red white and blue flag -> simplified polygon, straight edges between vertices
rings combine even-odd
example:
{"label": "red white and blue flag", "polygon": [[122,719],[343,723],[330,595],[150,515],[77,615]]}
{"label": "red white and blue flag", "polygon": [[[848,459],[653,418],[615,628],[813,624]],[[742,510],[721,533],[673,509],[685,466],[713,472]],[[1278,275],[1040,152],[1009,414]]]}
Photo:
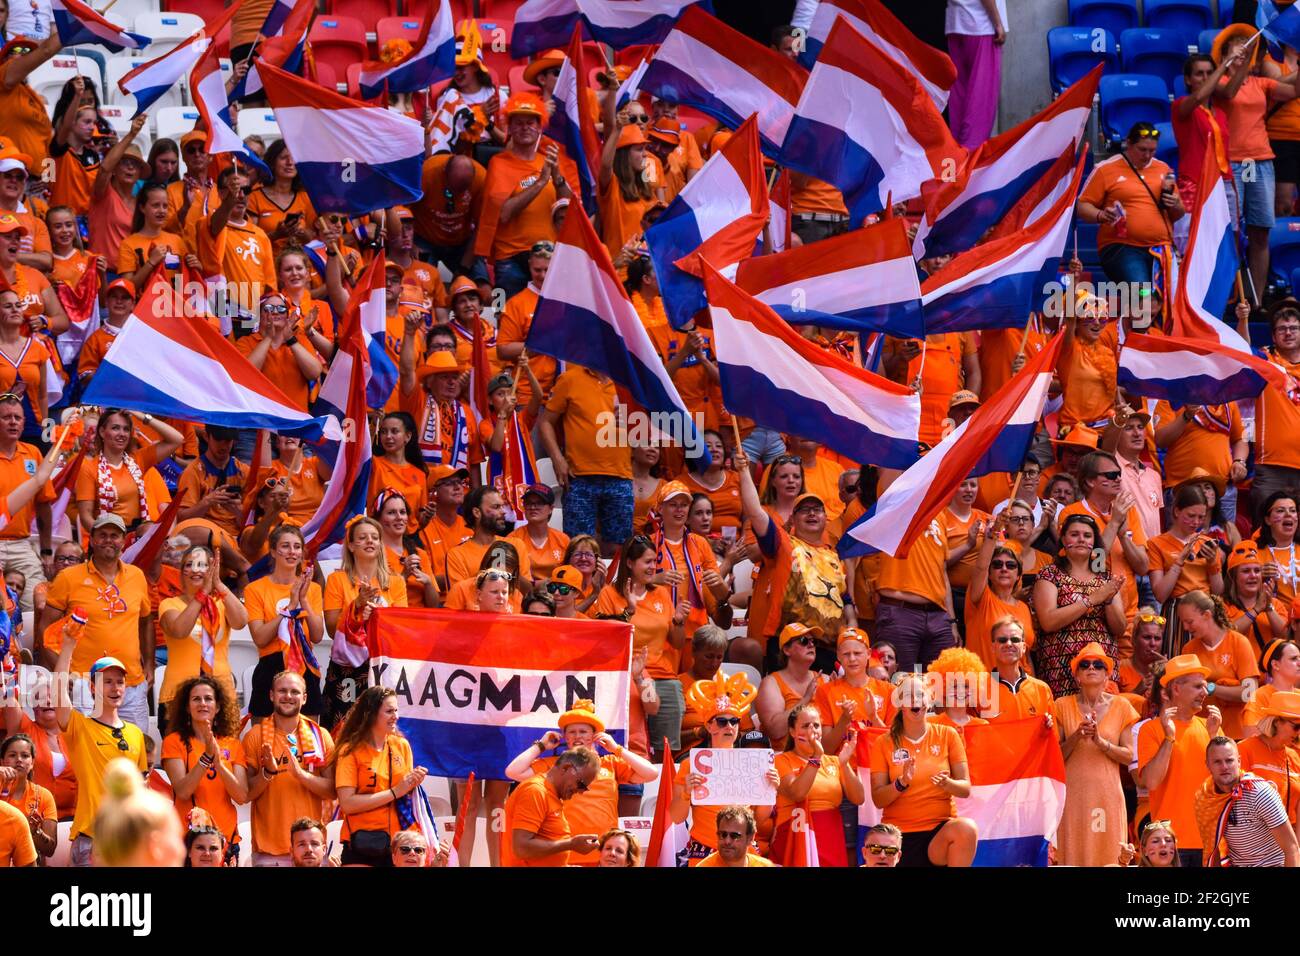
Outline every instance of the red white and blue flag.
{"label": "red white and blue flag", "polygon": [[264,429],[314,440],[326,434],[337,438],[340,432],[323,418],[315,418],[295,407],[283,392],[203,319],[188,315],[175,289],[162,279],[149,283],[133,312],[114,339],[82,398],[86,404],[124,408],[185,421],[246,429]]}
{"label": "red white and blue flag", "polygon": [[667,100],[699,109],[730,129],[737,129],[748,116],[756,115],[764,153],[774,157],[778,156],[807,78],[807,72],[794,61],[740,33],[694,5],[688,8],[654,55],[640,83],[640,90]]}
{"label": "red white and blue flag", "polygon": [[626,389],[631,399],[647,412],[665,414],[682,423],[681,435],[684,447],[702,447],[702,436],[697,436],[694,421],[617,275],[608,252],[583,211],[570,208],[557,243],[526,342],[529,353],[539,352],[604,373]]}
{"label": "red white and blue flag", "polygon": [[[1062,153],[1038,182],[1020,198],[994,227],[986,233],[982,241],[986,243],[1001,238],[1018,233],[1047,214],[1062,194],[1068,191],[1074,182],[1074,173],[1079,151],[1072,145]],[[1083,149],[1086,153],[1089,146],[1085,143]]]}
{"label": "red white and blue flag", "polygon": [[455,69],[456,47],[455,27],[448,0],[439,0],[436,9],[430,0],[420,31],[408,56],[396,63],[368,62],[362,65],[359,80],[361,94],[364,99],[374,99],[385,92],[392,93],[414,92],[425,89],[451,76]]}
{"label": "red white and blue flag", "polygon": [[292,73],[300,73],[308,34],[316,10],[314,0],[276,0],[259,34],[263,38],[247,71],[230,95],[230,99],[238,101],[263,90],[258,63],[268,63]]}
{"label": "red white and blue flag", "polygon": [[887,200],[904,201],[921,195],[923,182],[955,173],[966,152],[955,141],[926,90],[912,73],[871,43],[847,21],[837,19],[808,78],[783,141],[779,162],[840,188],[853,223],[886,207]]}
{"label": "red white and blue flag", "polygon": [[973,414],[887,488],[870,511],[844,533],[837,548],[842,558],[881,552],[905,558],[913,542],[924,534],[964,479],[994,472],[1014,472],[1020,469],[1032,441],[1047,398],[1063,337],[1059,334]]}
{"label": "red white and blue flag", "polygon": [[135,50],[142,49],[152,42],[152,38],[129,32],[107,20],[80,0],[51,0],[51,7],[56,31],[63,46],[98,45],[114,53],[129,49]]}
{"label": "red white and blue flag", "polygon": [[1021,328],[1030,312],[1040,312],[1051,294],[1074,214],[1075,197],[1082,182],[1084,159],[1079,156],[1069,187],[1060,193],[1049,212],[1023,230],[977,246],[955,258],[921,284],[926,334],[1002,328]]}
{"label": "red white and blue flag", "polygon": [[811,69],[837,20],[841,18],[875,46],[915,76],[940,112],[946,108],[950,90],[956,80],[956,68],[946,54],[920,41],[878,0],[821,0],[813,15],[801,61]]}
{"label": "red white and blue flag", "polygon": [[[366,395],[369,408],[383,408],[391,396],[398,380],[398,370],[384,346],[386,330],[386,290],[385,259],[377,256],[352,290],[345,315],[340,325],[343,330],[350,329],[354,320],[358,323],[362,342],[362,351],[369,366],[366,373]],[[340,348],[331,363],[317,400],[319,414],[334,414],[342,421],[345,417],[346,405],[336,402],[346,402],[353,358],[351,352]]]}
{"label": "red white and blue flag", "polygon": [[712,14],[711,0],[640,0],[632,4],[623,0],[577,0],[577,7],[588,34],[595,41],[607,44],[618,50],[634,46],[659,44],[664,40],[687,8],[695,7]]}
{"label": "red white and blue flag", "polygon": [[665,745],[663,752],[670,755],[663,761],[657,786],[655,810],[651,825],[651,830],[646,849],[645,867],[674,868],[686,866],[685,849],[689,841],[689,831],[684,822],[676,823],[672,820],[671,811],[677,770],[676,761],[671,758],[671,748]]}
{"label": "red white and blue flag", "polygon": [[1047,866],[1049,846],[1053,841],[1064,811],[1066,792],[1065,767],[1056,732],[1041,715],[1023,720],[967,725],[962,731],[967,754],[971,785],[970,797],[957,799],[957,814],[975,821],[979,836],[973,867]]}
{"label": "red white and blue flag", "polygon": [[511,35],[511,57],[520,60],[549,49],[564,46],[579,20],[578,0],[528,0],[515,11],[514,26]]}
{"label": "red white and blue flag", "polygon": [[366,105],[264,63],[263,81],[272,81],[265,89],[283,138],[294,156],[305,187],[316,212],[362,216],[376,209],[416,202],[422,195],[421,177],[425,148],[423,127],[416,121],[381,106]]}
{"label": "red white and blue flag", "polygon": [[916,461],[921,402],[914,390],[861,369],[802,336],[769,308],[739,288],[706,264],[704,277],[725,407],[733,413],[749,417],[759,424],[816,441],[856,461],[904,470]]}
{"label": "red white and blue flag", "polygon": [[920,338],[925,336],[921,304],[921,290],[907,235],[905,219],[896,218],[772,255],[757,256],[743,260],[736,271],[736,285],[766,305],[787,322],[854,331],[882,331],[898,337]]}
{"label": "red white and blue flag", "polygon": [[136,107],[133,117],[146,111],[184,77],[191,73],[215,38],[226,29],[231,19],[241,6],[242,0],[223,10],[213,22],[206,24],[185,41],[161,56],[141,64],[119,80],[119,88],[123,93],[134,96]]}
{"label": "red white and blue flag", "polygon": [[945,254],[953,255],[971,248],[1050,170],[1061,154],[1082,142],[1102,70],[1100,65],[1069,88],[1047,108],[1004,133],[990,139],[969,154],[954,176],[935,181],[924,192],[926,207],[913,244],[914,255],[918,260]]}
{"label": "red white and blue flag", "polygon": [[231,152],[241,163],[252,166],[265,175],[269,175],[269,171],[261,159],[248,148],[234,127],[226,85],[226,80],[221,68],[221,60],[230,58],[231,44],[231,29],[228,24],[215,34],[190,74],[190,90],[194,105],[201,115],[200,123],[208,132],[206,150],[210,156]]}
{"label": "red white and blue flag", "polygon": [[791,183],[789,170],[782,169],[769,191],[769,219],[765,239],[765,254],[780,253],[792,247],[792,228],[793,216],[791,204]]}
{"label": "red white and blue flag", "polygon": [[737,263],[755,254],[771,212],[760,147],[757,118],[750,116],[687,184],[645,234],[669,321],[675,329],[688,325],[697,312],[707,306],[696,254],[727,274],[733,274]]}
{"label": "red white and blue flag", "polygon": [[601,145],[595,129],[596,118],[592,115],[590,99],[587,93],[587,70],[580,27],[575,25],[561,69],[554,88],[555,108],[544,133],[558,143],[577,168],[583,205],[590,216],[597,213],[598,164],[601,159]]}
{"label": "red white and blue flag", "polygon": [[581,699],[591,700],[606,731],[620,744],[627,741],[632,627],[624,622],[575,620],[558,630],[551,619],[521,615],[427,609],[380,608],[373,615],[369,631],[370,662],[375,683],[397,690],[400,710],[399,728],[410,742],[416,764],[428,767],[430,775],[464,778],[471,772],[486,779],[504,779],[507,764],[547,731],[556,729],[559,717]]}

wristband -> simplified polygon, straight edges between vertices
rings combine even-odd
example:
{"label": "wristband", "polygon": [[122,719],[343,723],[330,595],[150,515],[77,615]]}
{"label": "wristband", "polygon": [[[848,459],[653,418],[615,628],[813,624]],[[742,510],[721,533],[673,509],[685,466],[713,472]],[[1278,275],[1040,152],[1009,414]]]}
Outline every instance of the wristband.
{"label": "wristband", "polygon": [[822,765],[821,758],[812,758],[807,761],[807,765],[812,766],[819,769]]}
{"label": "wristband", "polygon": [[55,553],[52,548],[41,548],[39,552],[40,556],[51,556]]}
{"label": "wristband", "polygon": [[539,754],[545,752],[546,748],[543,740],[539,739],[533,742],[532,746],[536,748],[539,752]]}
{"label": "wristband", "polygon": [[284,345],[290,348],[298,344],[298,340],[296,336],[292,336],[285,341]]}
{"label": "wristband", "polygon": [[910,785],[906,785],[902,784],[900,780],[895,780],[893,783],[894,788],[900,793],[904,793]]}

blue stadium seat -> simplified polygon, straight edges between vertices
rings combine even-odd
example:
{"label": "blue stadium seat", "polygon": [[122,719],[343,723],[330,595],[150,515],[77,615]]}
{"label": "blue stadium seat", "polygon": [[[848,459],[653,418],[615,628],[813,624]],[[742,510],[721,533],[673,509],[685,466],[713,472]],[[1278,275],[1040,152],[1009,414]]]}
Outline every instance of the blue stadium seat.
{"label": "blue stadium seat", "polygon": [[1163,161],[1177,174],[1179,152],[1178,145],[1172,124],[1168,122],[1154,124],[1160,132],[1157,148],[1156,158]]}
{"label": "blue stadium seat", "polygon": [[1126,73],[1143,73],[1156,75],[1163,79],[1167,89],[1172,88],[1173,78],[1182,74],[1183,66],[1189,51],[1189,35],[1176,31],[1141,28],[1124,31],[1119,38],[1122,70]]}
{"label": "blue stadium seat", "polygon": [[1135,122],[1143,121],[1155,124],[1168,121],[1170,117],[1168,92],[1163,80],[1156,76],[1124,73],[1102,76],[1099,87],[1101,128],[1110,141],[1117,142],[1123,138]]}
{"label": "blue stadium seat", "polygon": [[1214,41],[1220,31],[1219,29],[1211,28],[1200,32],[1198,36],[1197,47],[1198,51],[1207,55],[1211,53]]}
{"label": "blue stadium seat", "polygon": [[1124,30],[1137,27],[1139,23],[1138,10],[1136,0],[1068,0],[1069,25],[1103,28],[1116,37]]}
{"label": "blue stadium seat", "polygon": [[1234,0],[1218,0],[1219,17],[1217,21],[1220,27],[1226,27],[1233,22],[1234,10]]}
{"label": "blue stadium seat", "polygon": [[1049,73],[1053,94],[1057,95],[1086,74],[1098,63],[1102,63],[1106,72],[1117,72],[1118,60],[1114,37],[1104,30],[1097,36],[1092,28],[1074,27],[1058,27],[1048,31],[1047,40],[1049,59]]}
{"label": "blue stadium seat", "polygon": [[[1072,227],[1072,236],[1077,236],[1078,250],[1078,256],[1085,269],[1097,277],[1101,277],[1102,272],[1097,242],[1099,227],[1096,223],[1085,223],[1078,219],[1077,214]],[[1067,255],[1073,254],[1073,239],[1067,247]]]}
{"label": "blue stadium seat", "polygon": [[1144,22],[1147,27],[1178,30],[1190,34],[1198,33],[1212,26],[1214,22],[1213,14],[1209,0],[1144,0]]}
{"label": "blue stadium seat", "polygon": [[1175,100],[1189,94],[1184,76],[1181,74],[1174,79],[1171,92]]}
{"label": "blue stadium seat", "polygon": [[1300,217],[1277,218],[1270,234],[1269,242],[1270,258],[1270,272],[1275,283],[1285,285],[1292,281],[1292,273],[1300,268]]}

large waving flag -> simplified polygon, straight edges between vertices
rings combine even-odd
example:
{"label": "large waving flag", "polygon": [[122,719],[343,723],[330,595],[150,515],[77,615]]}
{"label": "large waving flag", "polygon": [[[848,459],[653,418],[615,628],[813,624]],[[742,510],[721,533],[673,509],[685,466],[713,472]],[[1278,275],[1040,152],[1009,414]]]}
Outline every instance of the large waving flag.
{"label": "large waving flag", "polygon": [[658,354],[645,327],[619,281],[608,252],[583,211],[570,208],[553,254],[552,261],[537,304],[525,347],[531,353],[539,352],[602,372],[627,390],[631,398],[647,412],[666,414],[682,424],[680,433],[685,447],[700,447],[693,419]]}
{"label": "large waving flag", "polygon": [[91,44],[101,46],[114,53],[119,53],[127,49],[141,49],[152,42],[152,38],[129,32],[108,21],[80,0],[52,0],[51,7],[56,30],[63,47]]}
{"label": "large waving flag", "polygon": [[314,0],[275,0],[260,33],[262,39],[247,72],[230,94],[230,99],[237,101],[258,93],[264,88],[259,71],[259,63],[267,63],[294,73],[300,73],[308,33],[316,10]]}
{"label": "large waving flag", "polygon": [[1269,382],[1287,391],[1294,387],[1280,368],[1253,354],[1248,343],[1222,319],[1239,267],[1235,237],[1226,197],[1226,187],[1211,149],[1205,157],[1178,286],[1170,306],[1172,336],[1128,335],[1119,356],[1118,384],[1134,394],[1168,400],[1175,407],[1255,398]]}
{"label": "large waving flag", "polygon": [[359,79],[361,94],[364,99],[373,99],[385,92],[402,93],[423,90],[451,76],[455,69],[456,45],[455,28],[448,0],[439,0],[436,9],[430,0],[420,31],[408,56],[396,63],[369,62],[362,65]]}
{"label": "large waving flag", "polygon": [[796,62],[749,38],[695,6],[688,8],[655,54],[639,84],[641,90],[667,100],[697,108],[731,129],[737,129],[748,116],[756,115],[764,152],[775,157],[779,153],[808,75]]}
{"label": "large waving flag", "polygon": [[1052,167],[1064,151],[1076,148],[1081,142],[1102,71],[1101,65],[1076,82],[1042,112],[988,141],[969,154],[953,179],[932,183],[925,193],[926,207],[912,248],[917,259],[962,252],[973,247]]}
{"label": "large waving flag", "polygon": [[988,329],[1021,327],[1030,313],[1042,311],[1046,299],[1051,294],[1073,218],[1075,199],[1083,177],[1083,156],[1076,163],[1070,187],[1061,192],[1049,212],[1024,230],[978,246],[958,256],[925,281],[921,287],[927,334]]}
{"label": "large waving flag", "polygon": [[234,127],[221,61],[230,57],[231,43],[231,29],[228,25],[215,34],[190,75],[190,90],[193,101],[200,114],[200,123],[208,132],[207,151],[211,156],[231,152],[240,162],[254,167],[264,175],[269,175],[269,171],[260,158],[249,149]]}
{"label": "large waving flag", "polygon": [[1281,61],[1283,57],[1282,45],[1300,49],[1300,9],[1293,3],[1280,13],[1272,0],[1259,0],[1256,12],[1256,26],[1264,35],[1275,58]]}
{"label": "large waving flag", "polygon": [[692,317],[707,305],[696,254],[725,272],[733,271],[736,264],[754,254],[770,212],[756,117],[752,115],[684,187],[658,220],[645,233],[670,323],[677,329],[689,324]]}
{"label": "large waving flag", "polygon": [[923,182],[955,173],[966,152],[954,139],[926,90],[912,73],[872,44],[842,18],[835,23],[808,78],[781,148],[781,163],[839,187],[853,222],[884,208],[890,196],[898,202],[920,196]]}
{"label": "large waving flag", "polygon": [[428,767],[430,775],[464,778],[472,771],[488,779],[505,779],[505,766],[545,732],[556,728],[559,717],[580,699],[591,700],[607,732],[618,742],[627,742],[632,626],[623,622],[574,620],[557,630],[554,620],[538,617],[429,609],[382,608],[375,611],[370,626],[370,660],[376,683],[396,689],[400,703],[399,727],[410,742],[417,765]]}
{"label": "large waving flag", "polygon": [[837,548],[843,558],[881,552],[905,558],[913,542],[922,535],[949,501],[963,480],[992,472],[1018,472],[1031,445],[1051,384],[1063,337],[1059,334],[971,416],[889,486],[869,512],[844,533]]}
{"label": "large waving flag", "polygon": [[195,68],[213,41],[228,25],[232,17],[240,8],[242,0],[237,0],[183,43],[154,59],[145,62],[128,73],[119,80],[119,88],[123,93],[133,95],[136,103],[135,116],[145,112],[172,87]]}
{"label": "large waving flag", "polygon": [[801,60],[811,70],[837,19],[842,18],[860,34],[917,78],[939,111],[946,109],[950,89],[956,80],[956,68],[946,54],[920,41],[878,0],[821,0],[814,13]]}
{"label": "large waving flag", "polygon": [[664,40],[686,8],[696,6],[709,13],[713,12],[710,0],[640,0],[632,4],[624,0],[577,0],[578,10],[591,38],[619,49],[640,45],[656,45]]}
{"label": "large waving flag", "polygon": [[[358,323],[361,337],[361,351],[369,365],[366,386],[366,398],[369,408],[383,408],[391,396],[398,380],[398,370],[384,346],[386,327],[385,260],[377,255],[351,292],[345,315],[339,327],[348,335],[354,321]],[[332,361],[318,397],[317,414],[335,414],[341,421],[345,418],[346,406],[353,356],[351,351],[340,349]]]}
{"label": "large waving flag", "polygon": [[904,469],[917,460],[921,399],[913,390],[859,368],[800,335],[771,310],[705,264],[705,280],[724,402],[729,411],[754,419],[759,424],[812,439],[857,462]]}
{"label": "large waving flag", "polygon": [[294,407],[290,399],[206,321],[188,315],[175,288],[160,278],[147,284],[145,292],[110,347],[83,396],[84,404],[121,407],[186,421],[237,428],[262,428],[315,440],[327,434],[338,438],[338,429]]}
{"label": "large waving flag", "polygon": [[806,324],[853,331],[882,331],[898,337],[920,338],[925,336],[921,305],[921,290],[903,218],[894,218],[866,227],[773,255],[757,256],[743,260],[736,271],[735,284],[792,324]]}
{"label": "large waving flag", "polygon": [[362,216],[376,209],[414,202],[422,196],[421,176],[424,154],[424,131],[419,122],[382,107],[363,104],[265,63],[262,68],[266,91],[282,135],[297,163],[305,188],[317,212]]}
{"label": "large waving flag", "polygon": [[[644,863],[645,867],[669,868],[685,866],[684,850],[689,840],[689,832],[684,823],[674,823],[671,817],[671,809],[677,769],[675,761],[669,755],[662,764],[656,791],[656,802]],[[665,746],[664,753],[669,754],[669,748]]]}
{"label": "large waving flag", "polygon": [[515,11],[514,26],[511,35],[511,58],[523,59],[549,49],[564,46],[579,20],[578,0],[528,0]]}
{"label": "large waving flag", "polygon": [[588,73],[583,50],[581,27],[576,24],[568,46],[567,54],[554,88],[555,107],[545,133],[560,145],[577,168],[580,182],[582,202],[589,215],[597,214],[598,165],[601,160],[601,144],[595,128],[595,118],[591,112],[590,98],[586,94]]}
{"label": "large waving flag", "polygon": [[1048,846],[1054,839],[1064,811],[1066,792],[1065,767],[1055,730],[1040,716],[1021,720],[965,726],[962,731],[967,753],[971,785],[970,797],[957,799],[957,813],[976,822],[979,838],[973,867],[1048,866]]}
{"label": "large waving flag", "polygon": [[[1072,146],[1063,152],[1038,182],[1032,187],[1012,206],[998,223],[986,233],[982,241],[986,243],[996,239],[1019,233],[1029,225],[1046,215],[1063,193],[1067,192],[1074,183],[1074,174],[1078,151]],[[1083,148],[1086,152],[1089,146],[1085,143]]]}

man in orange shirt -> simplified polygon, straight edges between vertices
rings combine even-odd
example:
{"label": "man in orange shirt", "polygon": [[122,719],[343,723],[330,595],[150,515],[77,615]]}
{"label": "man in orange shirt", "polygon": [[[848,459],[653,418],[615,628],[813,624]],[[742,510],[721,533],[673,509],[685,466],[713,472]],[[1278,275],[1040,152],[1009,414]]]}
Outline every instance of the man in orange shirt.
{"label": "man in orange shirt", "polygon": [[947,424],[952,396],[962,389],[978,395],[981,389],[981,372],[978,360],[976,341],[972,333],[956,332],[926,336],[925,341],[887,337],[884,344],[882,360],[886,378],[911,386],[920,376],[922,404],[919,440],[932,447],[944,438],[953,427]]}
{"label": "man in orange shirt", "polygon": [[449,552],[470,537],[470,532],[460,513],[466,494],[469,476],[468,470],[447,465],[436,465],[429,470],[429,481],[431,488],[431,502],[420,509],[420,520],[423,524],[420,533],[420,542],[429,555],[439,590],[445,593],[448,587],[446,564]]}
{"label": "man in orange shirt", "polygon": [[406,315],[399,362],[401,410],[410,414],[416,423],[417,442],[427,466],[449,465],[456,469],[467,468],[473,485],[479,483],[479,470],[473,467],[485,459],[479,434],[477,418],[466,402],[460,399],[462,366],[451,351],[434,350],[419,362],[416,336],[424,322],[418,312]]}
{"label": "man in orange shirt", "polygon": [[[602,548],[608,557],[631,536],[634,505],[630,449],[623,428],[617,424],[615,388],[612,379],[600,372],[574,364],[558,377],[539,424],[540,437],[555,469],[557,480],[563,491],[563,531],[571,537],[583,534],[594,536],[599,528]],[[563,431],[563,452],[556,428]]]}
{"label": "man in orange shirt", "polygon": [[[554,250],[554,244],[548,241],[534,243],[528,258],[529,280],[527,287],[507,300],[501,313],[496,341],[497,358],[502,365],[515,362],[524,351],[526,340]],[[545,354],[528,355],[528,363],[544,392],[543,399],[549,394],[557,376],[557,365],[555,359]],[[527,407],[532,394],[532,388],[527,376],[521,376],[517,384],[516,395],[519,407]]]}
{"label": "man in orange shirt", "polygon": [[563,803],[592,786],[601,764],[595,752],[585,747],[578,747],[561,755],[546,774],[534,776],[517,787],[507,800],[505,805],[507,839],[502,841],[502,865],[508,867],[560,867],[567,866],[570,852],[589,853],[598,848],[598,834],[572,834],[564,816]]}
{"label": "man in orange shirt", "polygon": [[552,577],[552,572],[563,563],[564,554],[570,540],[568,535],[550,526],[550,520],[554,506],[554,492],[548,485],[536,484],[528,487],[523,496],[523,507],[525,522],[506,535],[507,539],[516,545],[522,559],[526,557],[530,567],[530,574],[534,587],[539,587]]}
{"label": "man in orange shirt", "polygon": [[1028,675],[1023,669],[1022,662],[1026,647],[1023,625],[1011,616],[995,622],[990,631],[997,667],[992,674],[992,686],[998,697],[980,716],[992,722],[1017,720],[1037,716],[1048,716],[1052,714],[1053,697],[1050,687],[1044,682]]}
{"label": "man in orange shirt", "polygon": [[205,428],[207,441],[206,450],[182,472],[177,484],[177,494],[182,498],[177,517],[178,522],[196,518],[204,518],[214,523],[234,539],[242,529],[238,527],[244,489],[249,467],[233,457],[233,446],[238,433],[233,429],[209,424]]}
{"label": "man in orange shirt", "polygon": [[196,252],[205,276],[224,275],[226,280],[226,306],[228,315],[238,315],[246,324],[243,329],[254,327],[254,311],[263,294],[277,288],[273,249],[269,238],[261,228],[247,218],[249,180],[233,166],[223,170],[218,177],[218,191],[221,197],[220,205],[210,215],[197,220],[194,230]]}
{"label": "man in orange shirt", "polygon": [[[22,594],[24,611],[31,609],[31,596],[36,586],[46,580],[46,569],[53,570],[51,537],[52,515],[50,504],[56,499],[53,488],[47,481],[37,494],[35,499],[12,514],[4,528],[0,530],[0,565],[7,571],[19,571],[24,574],[29,585]],[[20,485],[36,475],[43,457],[36,447],[18,440],[26,422],[21,399],[5,395],[0,401],[0,504]],[[30,539],[30,529],[34,519],[37,523],[40,545],[40,558],[33,550]]]}
{"label": "man in orange shirt", "polygon": [[895,646],[898,672],[910,671],[915,664],[927,665],[944,649],[958,643],[947,564],[948,551],[946,535],[940,521],[932,520],[928,528],[912,545],[906,558],[896,558],[886,554],[880,554],[880,569],[877,583],[876,634],[886,636]]}
{"label": "man in orange shirt", "polygon": [[[1251,486],[1252,507],[1257,510],[1269,496],[1279,490],[1300,487],[1300,443],[1295,439],[1300,433],[1300,389],[1283,390],[1269,382],[1256,401],[1255,472]],[[1266,353],[1269,361],[1300,381],[1300,302],[1288,297],[1273,306],[1269,314],[1273,346]]]}
{"label": "man in orange shirt", "polygon": [[210,175],[211,159],[206,150],[209,135],[203,130],[191,130],[180,138],[180,147],[185,166],[185,176],[167,186],[169,215],[163,231],[180,235],[188,241],[193,241],[192,224],[201,218],[209,216],[221,204],[221,197]]}
{"label": "man in orange shirt", "polygon": [[422,173],[423,195],[411,208],[414,215],[415,233],[434,263],[442,262],[453,274],[468,269],[476,263],[472,243],[474,228],[482,202],[487,176],[487,170],[469,156],[458,153],[431,156],[425,162]]}
{"label": "man in orange shirt", "polygon": [[[473,578],[479,573],[482,560],[488,549],[495,541],[506,541],[505,536],[514,528],[504,498],[491,486],[481,485],[466,496],[461,511],[471,535],[468,539],[448,551],[446,564],[448,585],[453,586],[462,581]],[[530,567],[526,550],[511,542],[519,557],[519,580],[514,583],[524,592],[531,590]]]}
{"label": "man in orange shirt", "polygon": [[493,264],[495,283],[509,297],[521,291],[528,282],[527,253],[536,241],[556,239],[550,210],[558,198],[567,198],[572,192],[559,171],[559,152],[553,143],[540,150],[542,124],[548,116],[541,98],[529,93],[516,93],[506,102],[507,142],[505,148],[492,158],[488,166],[483,207],[474,246],[474,254],[490,258]]}
{"label": "man in orange shirt", "polygon": [[750,807],[741,805],[729,805],[718,811],[716,817],[716,830],[719,848],[697,864],[702,867],[776,867],[775,863],[756,853],[750,852],[753,844],[756,831],[756,820]]}

